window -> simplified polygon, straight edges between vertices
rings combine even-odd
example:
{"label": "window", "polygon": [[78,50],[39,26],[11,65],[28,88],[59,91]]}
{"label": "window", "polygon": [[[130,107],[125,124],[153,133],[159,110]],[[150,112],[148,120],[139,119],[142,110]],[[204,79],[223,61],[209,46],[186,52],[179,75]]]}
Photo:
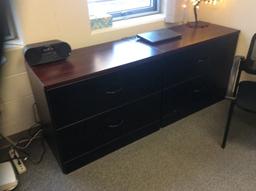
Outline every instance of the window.
{"label": "window", "polygon": [[10,2],[7,0],[6,1],[6,11],[7,9],[6,14],[6,22],[5,20],[6,25],[4,33],[5,35],[5,39],[6,41],[13,40],[17,38],[17,35],[14,22],[12,13],[11,8]]}
{"label": "window", "polygon": [[160,1],[161,0],[88,0],[89,12],[90,15],[100,15],[106,13],[112,15],[114,21],[125,19],[129,18],[142,16],[159,13]]}

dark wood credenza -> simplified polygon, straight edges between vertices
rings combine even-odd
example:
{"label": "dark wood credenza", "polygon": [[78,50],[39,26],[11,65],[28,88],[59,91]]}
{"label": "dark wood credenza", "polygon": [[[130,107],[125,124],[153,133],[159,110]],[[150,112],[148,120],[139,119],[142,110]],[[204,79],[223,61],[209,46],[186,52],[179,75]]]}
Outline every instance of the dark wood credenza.
{"label": "dark wood credenza", "polygon": [[131,38],[80,49],[74,50],[71,56],[65,61],[42,65],[34,67],[27,66],[34,95],[47,140],[64,173],[68,173],[94,160],[135,140],[159,129],[192,113],[224,99],[226,89],[239,34],[239,31],[221,26],[210,24],[209,27],[194,29],[183,25],[171,28],[183,35],[182,39],[151,45],[142,42],[135,38]]}

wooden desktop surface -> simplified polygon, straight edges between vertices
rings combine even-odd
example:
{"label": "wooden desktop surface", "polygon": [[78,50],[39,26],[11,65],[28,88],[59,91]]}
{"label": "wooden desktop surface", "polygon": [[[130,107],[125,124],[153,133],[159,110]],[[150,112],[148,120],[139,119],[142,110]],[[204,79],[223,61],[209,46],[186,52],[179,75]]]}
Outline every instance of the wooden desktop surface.
{"label": "wooden desktop surface", "polygon": [[200,43],[205,42],[234,33],[239,33],[239,31],[234,29],[212,24],[205,28],[190,28],[186,25],[182,25],[171,28],[173,30],[183,35],[181,39],[172,40],[153,45],[142,42],[135,38],[130,38],[94,46],[73,50],[72,55],[67,60],[28,68],[33,70],[34,74],[38,77],[43,85],[46,89],[58,87],[58,86],[76,81],[93,77],[96,75],[100,75],[107,72],[124,67],[128,64],[150,59],[177,51]]}

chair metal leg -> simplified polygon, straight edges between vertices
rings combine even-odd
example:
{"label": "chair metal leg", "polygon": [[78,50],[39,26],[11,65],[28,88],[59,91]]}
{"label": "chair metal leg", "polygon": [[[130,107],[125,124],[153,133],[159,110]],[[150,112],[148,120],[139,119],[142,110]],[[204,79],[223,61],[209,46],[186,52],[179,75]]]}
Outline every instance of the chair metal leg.
{"label": "chair metal leg", "polygon": [[226,124],[225,132],[224,135],[222,145],[221,147],[224,149],[225,148],[228,135],[230,127],[230,124],[234,108],[235,104],[235,101],[232,101],[229,109],[228,118]]}

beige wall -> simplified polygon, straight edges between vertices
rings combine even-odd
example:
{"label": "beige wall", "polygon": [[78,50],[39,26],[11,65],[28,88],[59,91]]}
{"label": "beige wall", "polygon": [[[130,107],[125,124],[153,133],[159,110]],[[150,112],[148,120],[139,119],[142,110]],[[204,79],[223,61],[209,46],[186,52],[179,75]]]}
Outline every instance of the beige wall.
{"label": "beige wall", "polygon": [[0,132],[7,134],[13,134],[20,131],[26,129],[32,125],[34,120],[33,121],[32,105],[34,101],[28,79],[26,71],[24,66],[24,62],[22,54],[22,49],[15,49],[6,53],[7,60],[8,58],[8,63],[3,66],[0,71]]}
{"label": "beige wall", "polygon": [[[254,0],[223,0],[218,6],[201,5],[199,14],[200,20],[202,20],[221,25],[232,27],[240,30],[241,31],[238,45],[236,54],[246,56],[250,43],[250,41],[254,33],[256,33],[256,22],[254,21],[255,17],[255,13],[256,1]],[[242,79],[247,80],[256,80],[252,75],[243,74]],[[192,16],[192,14],[189,15]]]}
{"label": "beige wall", "polygon": [[[19,23],[19,27],[25,44],[53,39],[60,39],[69,42],[73,49],[118,39],[134,35],[138,33],[164,27],[163,18],[152,18],[147,21],[140,19],[135,22],[116,25],[111,29],[107,29],[100,32],[91,32],[89,25],[89,21],[86,0],[15,0],[16,13]],[[24,65],[24,61],[21,48],[17,48],[7,50],[6,55],[8,62],[0,69],[0,108],[1,112],[0,119],[0,131],[7,135],[17,133],[30,127],[34,122],[32,108],[34,101],[27,75]],[[128,24],[130,27],[126,28]]]}
{"label": "beige wall", "polygon": [[87,4],[87,0],[53,0],[43,0],[45,1],[37,0],[16,0],[17,4],[17,10],[20,20],[23,36],[24,41],[26,44],[55,38],[64,40],[70,43],[73,48],[77,48],[82,47],[113,40],[137,34],[139,32],[163,27],[164,23],[162,22],[154,22],[148,25],[138,26],[132,27],[127,30],[121,27],[114,27],[119,29],[113,30],[104,30],[104,33],[92,33],[89,26],[89,22]]}
{"label": "beige wall", "polygon": [[226,26],[232,27],[238,29],[242,30],[241,31],[238,48],[237,51],[238,54],[246,55],[250,41],[251,38],[254,33],[256,33],[256,24],[254,20],[255,18],[255,13],[256,1],[254,0],[222,0],[222,1],[219,5],[215,7],[202,4],[199,15],[200,19],[206,21]]}

